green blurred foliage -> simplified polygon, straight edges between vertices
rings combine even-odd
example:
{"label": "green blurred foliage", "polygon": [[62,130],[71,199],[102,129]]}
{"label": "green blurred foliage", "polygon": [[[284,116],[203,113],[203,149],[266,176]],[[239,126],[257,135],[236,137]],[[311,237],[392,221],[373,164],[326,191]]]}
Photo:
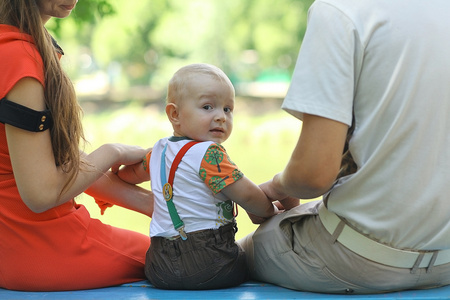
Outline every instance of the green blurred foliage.
{"label": "green blurred foliage", "polygon": [[288,80],[294,66],[306,25],[306,13],[313,0],[191,0],[150,0],[130,1],[108,0],[80,0],[72,16],[67,20],[51,20],[48,27],[56,36],[68,55],[73,56],[67,70],[74,79],[90,70],[79,70],[82,64],[78,60],[82,54],[88,54],[93,59],[94,65],[89,68],[110,72],[113,68],[116,72],[114,85],[125,87],[138,85],[151,85],[157,89],[164,87],[174,71],[183,65],[194,62],[204,62],[216,65],[224,70],[234,82],[269,81]]}
{"label": "green blurred foliage", "polygon": [[[172,74],[183,65],[195,62],[204,62],[216,65],[224,70],[234,83],[259,81],[260,82],[289,81],[306,27],[306,14],[313,0],[143,0],[136,1],[104,0],[80,0],[72,15],[64,20],[53,19],[46,25],[65,50],[62,62],[75,84],[80,97],[79,80],[85,78],[84,84],[93,85],[98,89],[101,76],[107,74],[107,81],[115,88],[106,95],[120,94],[119,89],[127,91],[136,86],[149,86],[156,90],[164,90]],[[258,184],[270,179],[285,166],[298,137],[301,122],[279,110],[280,100],[240,99],[236,101],[238,107],[235,114],[235,131],[225,145],[229,154],[247,176]],[[125,93],[122,103],[86,101],[80,101],[85,111],[84,125],[87,139],[90,143],[85,151],[89,152],[104,143],[117,142],[150,147],[157,139],[171,134],[172,129],[159,103],[146,106],[130,98],[130,93]],[[137,213],[116,207],[110,208],[103,217],[92,200],[85,194],[79,201],[87,206],[93,216],[113,225],[138,231],[147,234],[149,219]],[[240,210],[238,239],[254,229],[244,211]],[[253,151],[241,151],[249,148]]]}
{"label": "green blurred foliage", "polygon": [[[271,179],[274,175],[282,170],[287,163],[298,139],[301,126],[300,121],[279,109],[282,100],[262,100],[236,99],[234,114],[234,129],[229,139],[223,145],[233,161],[246,176],[255,183],[259,184]],[[150,147],[159,139],[171,135],[173,130],[162,107],[155,103],[144,106],[137,102],[109,104],[102,109],[91,110],[86,102],[82,104],[85,110],[83,121],[86,137],[89,142],[84,150],[89,153],[103,144],[116,142],[140,146],[146,148]],[[108,209],[104,215],[100,215],[100,210],[90,196],[84,195],[77,198],[77,202],[86,206],[93,218],[97,218],[107,224],[148,234],[150,218],[136,212],[115,206]],[[236,240],[242,238],[256,229],[256,225],[252,224],[244,209],[240,207],[237,219],[239,229],[236,236]],[[150,188],[150,182],[141,183],[142,188]]]}
{"label": "green blurred foliage", "polygon": [[[114,8],[108,0],[82,0],[81,4],[77,6],[76,11],[72,14],[75,15],[74,20],[78,28],[82,29],[84,24],[95,24],[98,19],[106,16],[113,15],[115,12]],[[49,29],[52,30],[57,37],[60,37],[62,33],[62,19],[55,19]]]}

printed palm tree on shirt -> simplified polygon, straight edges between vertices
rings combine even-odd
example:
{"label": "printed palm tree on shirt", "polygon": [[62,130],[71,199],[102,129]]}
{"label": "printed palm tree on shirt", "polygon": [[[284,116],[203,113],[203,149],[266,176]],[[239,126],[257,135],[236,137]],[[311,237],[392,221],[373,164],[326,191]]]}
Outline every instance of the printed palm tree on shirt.
{"label": "printed palm tree on shirt", "polygon": [[216,165],[219,173],[221,172],[220,165],[224,158],[224,154],[221,150],[220,152],[216,147],[210,147],[205,154],[205,161],[212,165]]}

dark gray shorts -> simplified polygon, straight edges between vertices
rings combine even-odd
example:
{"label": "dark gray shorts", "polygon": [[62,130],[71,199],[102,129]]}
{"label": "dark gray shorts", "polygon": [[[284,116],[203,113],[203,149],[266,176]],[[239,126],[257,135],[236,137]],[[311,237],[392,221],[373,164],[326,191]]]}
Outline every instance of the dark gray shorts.
{"label": "dark gray shorts", "polygon": [[241,247],[235,243],[235,224],[231,223],[216,229],[203,230],[187,234],[187,240],[183,240],[179,238],[173,240],[161,237],[152,237],[150,247],[147,253],[145,271],[146,275],[149,280],[155,287],[165,289],[212,289],[232,287],[238,285],[247,280],[247,271],[245,254]]}

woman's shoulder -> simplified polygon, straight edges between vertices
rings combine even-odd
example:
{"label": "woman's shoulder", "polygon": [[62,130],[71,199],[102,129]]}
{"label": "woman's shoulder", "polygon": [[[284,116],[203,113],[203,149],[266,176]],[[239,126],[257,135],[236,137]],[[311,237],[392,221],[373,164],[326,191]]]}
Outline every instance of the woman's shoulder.
{"label": "woman's shoulder", "polygon": [[35,78],[44,84],[44,69],[42,59],[35,45],[32,40],[31,36],[19,32],[18,29],[12,26],[4,25],[0,25],[0,63],[2,66],[2,72],[0,75],[0,86],[6,88],[10,85],[25,77],[31,77]]}
{"label": "woman's shoulder", "polygon": [[18,28],[8,25],[0,24],[0,51],[3,53],[8,53],[13,55],[13,57],[19,55],[27,54],[34,58],[37,57],[38,60],[41,60],[41,58],[32,37],[25,33],[20,32]]}

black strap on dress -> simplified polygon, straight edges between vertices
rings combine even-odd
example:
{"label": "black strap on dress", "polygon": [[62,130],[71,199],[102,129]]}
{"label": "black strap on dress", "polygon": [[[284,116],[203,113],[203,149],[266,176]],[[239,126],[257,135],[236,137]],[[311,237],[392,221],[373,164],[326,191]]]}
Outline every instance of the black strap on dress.
{"label": "black strap on dress", "polygon": [[41,132],[51,128],[53,124],[53,120],[51,114],[49,110],[37,111],[3,98],[0,101],[0,122],[2,123],[11,125],[28,131],[37,132]]}

